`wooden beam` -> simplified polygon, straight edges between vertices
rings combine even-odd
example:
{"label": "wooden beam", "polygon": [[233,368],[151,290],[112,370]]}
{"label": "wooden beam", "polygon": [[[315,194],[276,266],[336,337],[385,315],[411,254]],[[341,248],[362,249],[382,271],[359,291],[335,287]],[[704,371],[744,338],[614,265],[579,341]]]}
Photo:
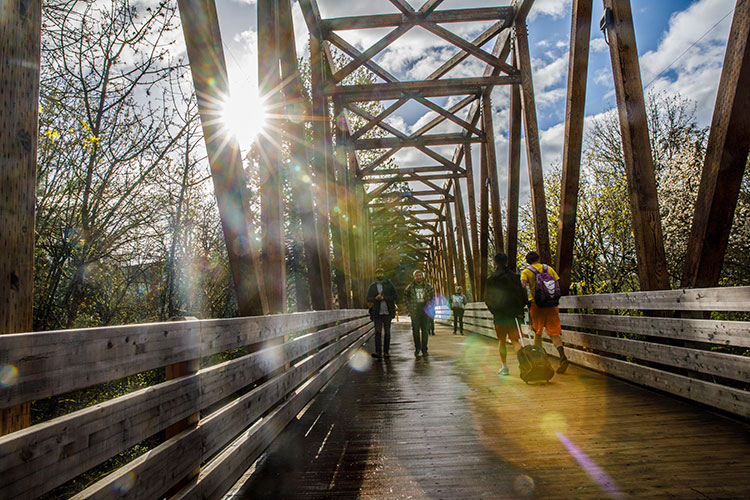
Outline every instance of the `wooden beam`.
{"label": "wooden beam", "polygon": [[[508,168],[507,201],[508,205],[507,212],[507,235],[506,252],[508,256],[508,264],[511,269],[515,270],[517,266],[519,211],[520,160],[521,138],[521,125],[522,119],[520,90],[518,86],[511,86],[510,91],[509,120],[509,147]],[[516,56],[514,52],[512,63],[516,65]]]}
{"label": "wooden beam", "polygon": [[610,49],[619,114],[625,167],[628,184],[641,290],[669,289],[669,285],[656,186],[654,167],[649,137],[638,56],[631,9],[629,0],[603,0],[604,7],[612,12],[612,22],[606,26],[606,34]]}
{"label": "wooden beam", "polygon": [[[286,313],[286,272],[284,232],[282,228],[283,207],[281,171],[282,153],[282,145],[278,137],[284,126],[280,113],[269,113],[266,119],[266,127],[269,133],[259,135],[258,141],[261,211],[261,258],[264,274],[264,282],[269,305],[269,313]],[[271,109],[282,109],[282,95],[278,90],[283,86],[280,71],[280,54],[282,42],[279,31],[279,13],[276,0],[257,0],[258,22],[258,85],[260,99]]]}
{"label": "wooden beam", "polygon": [[[436,70],[427,77],[428,80],[436,79],[440,78],[449,72],[470,56],[469,52],[462,50],[444,63]],[[471,42],[475,47],[481,47],[489,41],[504,29],[508,29],[512,23],[507,21],[500,21],[492,25]]]}
{"label": "wooden beam", "polygon": [[489,189],[487,153],[486,148],[486,142],[480,143],[480,209],[479,240],[480,260],[480,280],[479,287],[480,293],[479,300],[483,300],[486,281],[488,275],[489,241]]}
{"label": "wooden beam", "polygon": [[417,81],[369,84],[365,85],[349,85],[343,86],[329,85],[325,88],[328,96],[340,98],[345,101],[359,102],[364,101],[381,101],[399,99],[406,93],[410,93],[424,97],[442,97],[471,94],[476,94],[483,91],[486,86],[518,84],[521,79],[516,76],[484,76],[432,81]]}
{"label": "wooden beam", "polygon": [[451,212],[450,205],[445,206],[446,219],[444,225],[447,237],[448,259],[449,276],[447,293],[451,294],[455,292],[456,283],[461,284],[460,276],[458,276],[462,267],[459,263],[458,257],[458,253],[454,231],[453,218]]}
{"label": "wooden beam", "polygon": [[354,141],[353,146],[355,150],[365,150],[413,147],[424,146],[436,146],[462,144],[467,142],[476,143],[482,140],[478,137],[471,137],[467,138],[459,133],[447,133],[443,134],[438,134],[422,136],[411,138],[388,137],[365,139],[361,139]]}
{"label": "wooden beam", "polygon": [[475,185],[472,153],[471,146],[467,145],[464,150],[464,158],[466,169],[468,206],[470,227],[471,231],[471,241],[474,281],[472,285],[475,300],[480,300],[482,287],[481,282],[481,272],[480,265],[481,257],[480,253],[479,236],[476,208],[477,208],[475,189]]}
{"label": "wooden beam", "polygon": [[334,277],[339,299],[339,309],[350,309],[351,275],[351,256],[349,252],[349,215],[350,211],[349,202],[350,197],[347,188],[347,178],[346,174],[347,166],[347,135],[343,126],[342,109],[339,103],[334,103],[334,123],[335,142],[332,166],[334,170],[329,172],[329,177],[332,181],[336,192],[336,202],[331,208],[330,212],[334,258],[334,265],[336,272]]}
{"label": "wooden beam", "polygon": [[[453,180],[455,196],[456,222],[460,237],[458,246],[461,264],[465,263],[468,270],[469,280],[471,284],[472,294],[475,294],[475,285],[474,262],[467,224],[467,221],[464,204],[461,184],[459,180]],[[465,273],[464,271],[461,276],[462,287],[466,290]]]}
{"label": "wooden beam", "polygon": [[750,2],[739,0],[736,5],[715,106],[706,154],[684,269],[682,285],[686,287],[712,287],[718,284],[740,189],[747,162],[750,145],[750,53]]}
{"label": "wooden beam", "polygon": [[[324,84],[326,59],[322,45],[322,40],[314,35],[311,28],[310,45],[311,55],[310,59],[312,98],[312,126],[313,148],[312,165],[315,176],[316,196],[316,206],[318,210],[318,239],[320,262],[320,267],[322,271],[321,282],[323,286],[321,290],[325,304],[326,309],[333,309],[332,279],[330,255],[329,216],[329,208],[331,204],[328,196],[329,186],[328,169],[329,157],[327,124],[329,120],[328,113],[327,101],[322,89]],[[308,26],[312,25],[308,19]],[[299,5],[305,4],[304,0]]]}
{"label": "wooden beam", "polygon": [[493,224],[493,230],[495,241],[495,250],[500,253],[504,250],[503,245],[502,212],[501,208],[498,169],[496,154],[493,121],[491,99],[490,95],[484,95],[482,98],[482,121],[485,134],[489,186],[490,190],[491,204]]}
{"label": "wooden beam", "polygon": [[[40,0],[25,2],[3,2],[0,6],[0,80],[2,87],[0,94],[0,124],[0,214],[0,300],[0,334],[31,332],[33,328],[33,309],[35,210],[40,74],[41,20],[42,4]],[[0,436],[28,427],[31,423],[29,401],[0,410]]]}
{"label": "wooden beam", "polygon": [[[463,177],[459,174],[455,174],[445,173],[447,174],[425,175],[420,175],[412,174],[401,176],[396,176],[397,181],[403,180],[408,181],[408,180],[421,181],[426,182],[434,180],[441,180],[457,178]],[[364,184],[375,184],[379,183],[384,182],[384,179],[378,178],[374,178],[370,177],[363,180]],[[374,174],[378,174],[375,171]]]}
{"label": "wooden beam", "polygon": [[560,286],[563,294],[567,295],[570,287],[573,258],[581,155],[582,148],[587,77],[592,10],[592,0],[573,0],[569,56],[569,64],[566,113],[560,205],[560,210],[555,267],[560,277]]}
{"label": "wooden beam", "polygon": [[539,135],[528,41],[528,36],[525,22],[516,22],[516,50],[517,60],[521,74],[521,102],[524,119],[526,144],[533,217],[534,221],[537,251],[541,258],[542,262],[551,262],[551,253],[544,187],[543,173]]}
{"label": "wooden beam", "polygon": [[321,27],[326,31],[365,29],[395,27],[406,25],[420,24],[424,19],[436,23],[475,22],[483,21],[502,20],[506,23],[514,14],[512,7],[491,7],[489,8],[479,8],[443,10],[433,12],[428,15],[421,15],[413,19],[397,13],[391,14],[368,15],[325,19],[321,21]]}
{"label": "wooden beam", "polygon": [[331,82],[333,84],[340,82],[347,76],[356,70],[399,38],[411,29],[415,25],[408,23],[397,27],[390,32],[354,59],[332,75]]}
{"label": "wooden beam", "polygon": [[460,48],[464,51],[493,67],[509,75],[517,75],[517,70],[506,63],[501,59],[487,52],[439,25],[429,22],[421,22],[420,26],[436,35],[446,41]]}
{"label": "wooden beam", "polygon": [[311,182],[304,182],[304,177],[314,178],[310,166],[310,156],[308,150],[304,123],[293,117],[301,115],[308,115],[309,107],[298,67],[290,0],[280,0],[279,5],[279,23],[281,40],[287,40],[281,47],[281,69],[283,81],[287,83],[283,90],[286,98],[286,137],[290,144],[290,155],[293,166],[299,169],[297,175],[290,175],[290,184],[293,190],[294,203],[300,214],[310,302],[314,310],[325,310],[326,306],[323,294],[318,292],[324,289],[323,280],[324,271],[321,266],[320,248],[318,242],[318,227],[315,218],[315,210]]}
{"label": "wooden beam", "polygon": [[235,181],[243,177],[243,167],[239,146],[235,138],[228,136],[221,124],[220,109],[216,104],[224,101],[229,94],[226,68],[215,6],[214,2],[193,2],[186,0],[177,0],[190,64],[212,177],[240,315],[247,316],[264,314],[268,309],[263,283],[262,269],[259,257],[253,244],[254,237],[249,210],[248,194],[244,184]]}

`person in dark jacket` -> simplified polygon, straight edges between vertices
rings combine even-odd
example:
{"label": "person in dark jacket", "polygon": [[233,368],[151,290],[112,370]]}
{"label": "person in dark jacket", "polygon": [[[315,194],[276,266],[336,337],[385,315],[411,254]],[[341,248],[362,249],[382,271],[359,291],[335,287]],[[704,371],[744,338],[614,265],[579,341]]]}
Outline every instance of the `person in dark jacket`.
{"label": "person in dark jacket", "polygon": [[517,324],[517,318],[522,317],[526,301],[526,294],[520,283],[520,276],[507,267],[508,257],[503,252],[494,256],[495,270],[487,280],[485,288],[485,303],[493,316],[493,322],[498,341],[499,354],[501,359],[501,365],[498,371],[498,375],[508,375],[506,338],[510,340],[516,353],[522,348],[519,342],[520,334]]}
{"label": "person in dark jacket", "polygon": [[[375,331],[375,352],[371,355],[376,358],[389,357],[389,352],[391,332],[391,322],[396,313],[396,307],[397,293],[394,286],[385,276],[383,268],[377,268],[375,273],[376,275],[376,281],[369,286],[366,298],[367,302],[372,304],[370,311],[370,316],[374,323]],[[381,332],[385,334],[383,340],[381,350]]]}
{"label": "person in dark jacket", "polygon": [[434,289],[431,284],[426,282],[423,271],[416,269],[413,274],[414,280],[407,287],[404,292],[404,296],[405,300],[411,320],[413,337],[415,349],[415,357],[424,356],[428,356],[428,338],[431,319],[427,313],[426,306],[434,299]]}

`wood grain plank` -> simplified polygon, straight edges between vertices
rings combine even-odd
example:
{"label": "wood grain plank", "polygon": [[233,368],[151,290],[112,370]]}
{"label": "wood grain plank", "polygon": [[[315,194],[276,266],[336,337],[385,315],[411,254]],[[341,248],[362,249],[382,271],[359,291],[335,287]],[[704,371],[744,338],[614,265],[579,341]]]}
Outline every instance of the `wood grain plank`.
{"label": "wood grain plank", "polygon": [[[197,428],[178,435],[88,488],[73,498],[134,498],[155,498],[175,484],[175,478],[212,456],[260,417],[277,402],[283,400],[289,392],[351,345],[357,346],[369,339],[372,332],[372,324],[366,324],[341,340],[322,349],[317,353],[295,365],[288,371],[252,390],[200,422]],[[117,493],[114,486],[128,476],[140,479],[127,492]],[[252,430],[247,430],[243,435],[251,434]]]}
{"label": "wood grain plank", "polygon": [[659,363],[665,365],[682,368],[745,382],[750,382],[750,357],[648,342],[614,337],[606,337],[563,329],[562,339],[564,342],[587,348],[637,359]]}
{"label": "wood grain plank", "polygon": [[750,347],[750,326],[747,322],[693,319],[644,317],[636,316],[602,315],[562,313],[560,316],[562,325],[571,328],[587,328],[615,332],[636,334],[717,344],[728,346]]}
{"label": "wood grain plank", "polygon": [[38,496],[195,412],[204,409],[293,361],[334,340],[371,324],[369,318],[363,318],[294,339],[282,345],[276,345],[249,355],[201,370],[198,374],[166,382],[44,423],[0,439],[0,489],[14,495]]}
{"label": "wood grain plank", "polygon": [[[573,349],[569,349],[565,352],[571,362],[609,374],[645,386],[654,388],[730,412],[745,418],[750,417],[750,392],[732,388],[667,372],[660,370]],[[552,344],[544,343],[545,348],[550,355],[555,356],[556,352]]]}

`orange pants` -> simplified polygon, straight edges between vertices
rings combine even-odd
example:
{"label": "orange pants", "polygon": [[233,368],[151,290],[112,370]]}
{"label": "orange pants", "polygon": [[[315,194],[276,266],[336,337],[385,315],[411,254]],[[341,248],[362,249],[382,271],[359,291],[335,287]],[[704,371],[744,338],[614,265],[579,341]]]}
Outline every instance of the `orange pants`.
{"label": "orange pants", "polygon": [[559,307],[548,307],[542,308],[532,303],[530,309],[530,313],[532,328],[537,335],[542,335],[544,327],[546,328],[548,336],[561,336],[561,325],[559,317]]}

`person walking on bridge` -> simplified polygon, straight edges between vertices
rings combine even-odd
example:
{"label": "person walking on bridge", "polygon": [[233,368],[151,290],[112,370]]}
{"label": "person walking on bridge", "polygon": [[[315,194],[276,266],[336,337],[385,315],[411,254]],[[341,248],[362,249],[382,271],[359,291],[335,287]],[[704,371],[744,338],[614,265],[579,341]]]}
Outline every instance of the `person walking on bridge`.
{"label": "person walking on bridge", "polygon": [[460,323],[460,335],[464,335],[463,319],[465,307],[469,301],[463,292],[461,286],[457,286],[455,292],[451,297],[451,309],[453,316],[453,335],[457,334],[458,326]]}
{"label": "person walking on bridge", "polygon": [[426,305],[434,298],[434,288],[424,279],[424,274],[419,268],[413,272],[413,280],[407,287],[404,292],[404,297],[411,320],[412,330],[415,349],[415,357],[424,356],[428,356],[428,339],[430,324],[430,319],[426,310]]}
{"label": "person walking on bridge", "polygon": [[509,375],[509,369],[507,363],[507,342],[509,338],[516,353],[523,347],[519,344],[520,334],[517,324],[517,318],[522,317],[526,301],[525,294],[518,275],[507,266],[508,258],[505,253],[499,253],[494,256],[495,271],[488,277],[485,288],[485,303],[493,316],[493,323],[498,341],[498,347],[501,360],[501,365],[498,371],[498,375]]}
{"label": "person walking on bridge", "polygon": [[563,374],[567,370],[569,362],[566,356],[561,338],[561,327],[558,304],[561,295],[559,285],[559,276],[551,266],[541,263],[539,253],[532,251],[526,255],[528,267],[521,272],[521,283],[528,292],[528,297],[531,304],[530,309],[531,326],[535,334],[535,345],[541,345],[543,331],[545,328],[560,356],[560,364],[556,373]]}
{"label": "person walking on bridge", "polygon": [[[391,322],[396,313],[396,307],[397,293],[395,287],[390,280],[386,278],[383,268],[378,267],[375,272],[376,280],[369,286],[366,297],[366,301],[372,304],[369,311],[370,316],[374,323],[375,333],[375,352],[371,355],[376,358],[386,357],[390,357],[389,353],[391,332]],[[382,339],[382,350],[381,347],[381,333],[385,333]]]}

